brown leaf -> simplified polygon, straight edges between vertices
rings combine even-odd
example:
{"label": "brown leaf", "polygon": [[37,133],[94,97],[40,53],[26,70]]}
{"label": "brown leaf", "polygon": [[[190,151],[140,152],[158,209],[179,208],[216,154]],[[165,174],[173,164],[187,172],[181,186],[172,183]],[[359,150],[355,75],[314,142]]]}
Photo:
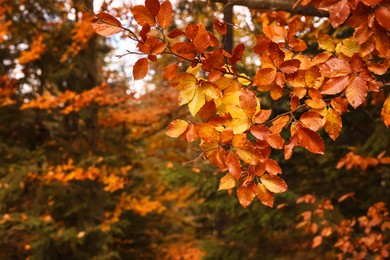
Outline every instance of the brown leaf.
{"label": "brown leaf", "polygon": [[255,195],[252,190],[251,187],[247,187],[240,185],[237,189],[237,196],[239,201],[241,205],[245,208],[251,204],[255,196]]}
{"label": "brown leaf", "polygon": [[160,5],[160,9],[158,14],[156,18],[158,23],[161,27],[165,29],[169,27],[173,20],[173,15],[174,15],[172,7],[172,5],[169,0],[166,0],[165,2]]}
{"label": "brown leaf", "polygon": [[93,19],[92,22],[92,26],[95,31],[99,34],[103,36],[110,36],[118,33],[122,31],[122,24],[113,16],[107,13],[103,13],[96,14],[97,18]]}
{"label": "brown leaf", "polygon": [[332,95],[337,94],[343,91],[346,87],[348,83],[349,79],[349,77],[347,76],[341,76],[343,77],[338,77],[329,79],[323,86],[322,89],[321,94],[325,94]]}
{"label": "brown leaf", "polygon": [[256,194],[258,198],[264,205],[272,208],[274,203],[274,194],[268,190],[267,190],[263,184],[259,183],[257,185],[257,192]]}
{"label": "brown leaf", "polygon": [[360,77],[358,76],[354,76],[350,81],[348,86],[346,90],[346,96],[348,103],[352,105],[355,109],[363,103],[368,93],[368,89],[367,82]]}
{"label": "brown leaf", "polygon": [[260,177],[261,182],[265,187],[268,190],[274,193],[282,193],[286,191],[287,191],[288,188],[286,182],[281,178],[275,175],[274,175],[265,174]]}
{"label": "brown leaf", "polygon": [[331,108],[329,108],[327,112],[326,118],[326,122],[324,126],[325,131],[328,133],[331,138],[335,141],[338,137],[339,136],[342,129],[342,120],[340,114],[333,109]]}
{"label": "brown leaf", "polygon": [[138,80],[142,79],[147,75],[148,71],[148,59],[146,58],[141,58],[134,64],[133,71],[133,76],[134,80]]}
{"label": "brown leaf", "polygon": [[232,52],[232,56],[228,58],[228,63],[231,64],[235,64],[241,61],[243,56],[243,54],[245,50],[245,45],[243,44],[239,44],[234,48]]}
{"label": "brown leaf", "polygon": [[135,5],[137,6],[134,6],[130,9],[132,13],[134,18],[139,25],[143,26],[146,24],[147,24],[151,27],[155,26],[156,25],[155,20],[153,16],[150,12],[149,9],[144,6],[140,5]]}
{"label": "brown leaf", "polygon": [[186,121],[178,119],[176,119],[169,124],[167,128],[166,133],[167,136],[175,138],[178,137],[187,130],[188,124]]}
{"label": "brown leaf", "polygon": [[223,35],[225,35],[227,32],[227,27],[225,22],[217,20],[218,19],[214,19],[214,27],[217,32]]}

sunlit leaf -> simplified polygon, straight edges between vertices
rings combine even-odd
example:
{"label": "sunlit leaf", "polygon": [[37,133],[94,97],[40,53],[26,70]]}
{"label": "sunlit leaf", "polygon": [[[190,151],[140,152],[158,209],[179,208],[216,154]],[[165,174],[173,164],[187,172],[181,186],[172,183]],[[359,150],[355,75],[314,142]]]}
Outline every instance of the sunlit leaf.
{"label": "sunlit leaf", "polygon": [[92,22],[92,26],[97,33],[103,36],[110,36],[118,33],[122,31],[122,25],[116,18],[111,15],[103,12],[96,15],[97,17]]}
{"label": "sunlit leaf", "polygon": [[189,123],[183,120],[177,119],[176,119],[169,124],[166,131],[166,135],[170,136],[171,137],[178,137],[187,130],[188,124]]}
{"label": "sunlit leaf", "polygon": [[256,194],[258,198],[264,205],[272,208],[274,203],[274,194],[267,189],[266,189],[264,185],[260,183],[258,183],[257,186],[257,192]]}
{"label": "sunlit leaf", "polygon": [[368,93],[368,89],[367,82],[360,77],[358,76],[354,76],[350,81],[348,86],[346,90],[346,96],[348,103],[352,105],[355,109],[363,103]]}
{"label": "sunlit leaf", "polygon": [[135,5],[137,6],[134,6],[130,9],[136,22],[140,25],[143,26],[146,24],[147,24],[151,27],[155,26],[156,25],[155,20],[149,9],[144,6],[140,5]]}
{"label": "sunlit leaf", "polygon": [[169,0],[166,0],[165,2],[160,5],[160,9],[158,14],[156,18],[158,23],[161,27],[165,29],[169,27],[173,20],[173,15],[174,15],[172,7],[172,5]]}
{"label": "sunlit leaf", "polygon": [[251,204],[253,200],[256,195],[253,192],[251,188],[240,185],[237,189],[237,196],[239,201],[241,205],[245,208]]}
{"label": "sunlit leaf", "polygon": [[227,190],[231,189],[235,187],[237,182],[235,178],[232,174],[228,173],[225,176],[220,179],[220,184],[218,190],[218,191],[223,190]]}
{"label": "sunlit leaf", "polygon": [[349,77],[347,76],[341,76],[343,77],[338,77],[330,79],[323,85],[322,89],[321,94],[327,94],[332,95],[337,94],[341,92],[346,88],[349,81]]}
{"label": "sunlit leaf", "polygon": [[273,175],[265,174],[260,177],[261,182],[265,187],[268,190],[274,193],[282,193],[286,191],[287,191],[288,188],[286,182],[281,178],[275,175]]}
{"label": "sunlit leaf", "polygon": [[323,117],[317,112],[313,111],[308,111],[301,115],[300,120],[304,125],[314,131],[317,131],[322,128],[323,124],[322,121]]}
{"label": "sunlit leaf", "polygon": [[381,113],[381,115],[386,126],[389,127],[390,125],[390,97],[389,95],[384,103]]}

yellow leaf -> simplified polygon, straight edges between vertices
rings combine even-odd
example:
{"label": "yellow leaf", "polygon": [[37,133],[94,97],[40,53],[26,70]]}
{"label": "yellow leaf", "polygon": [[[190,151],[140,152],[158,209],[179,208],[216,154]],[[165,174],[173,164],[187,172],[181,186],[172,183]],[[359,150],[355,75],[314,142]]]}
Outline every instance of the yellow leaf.
{"label": "yellow leaf", "polygon": [[345,56],[352,57],[355,53],[359,53],[360,49],[360,45],[356,44],[357,43],[353,40],[355,39],[348,38],[346,39],[345,39],[341,42],[337,44],[336,49],[335,49],[337,53],[341,53],[345,55]]}
{"label": "yellow leaf", "polygon": [[320,35],[317,37],[318,43],[320,48],[328,52],[333,52],[335,47],[334,48],[333,38],[331,36],[327,35]]}
{"label": "yellow leaf", "polygon": [[205,98],[203,91],[198,87],[199,88],[196,88],[193,99],[189,102],[188,107],[191,114],[191,115],[195,117],[199,110],[202,108],[206,101]]}
{"label": "yellow leaf", "polygon": [[259,183],[258,182],[257,189],[257,196],[258,198],[263,204],[272,208],[274,203],[274,194],[268,190],[267,190],[263,184]]}
{"label": "yellow leaf", "polygon": [[186,72],[195,75],[193,76],[197,76],[197,75],[199,72],[201,68],[201,65],[203,64],[199,63],[194,67],[191,66],[187,68]]}
{"label": "yellow leaf", "polygon": [[225,176],[220,179],[220,183],[218,191],[223,190],[227,190],[231,189],[235,187],[236,183],[237,182],[235,178],[232,174],[228,173]]}
{"label": "yellow leaf", "polygon": [[238,78],[239,83],[240,83],[245,86],[247,86],[251,84],[251,81],[250,81],[248,76],[246,74],[242,73],[238,75],[243,76]]}
{"label": "yellow leaf", "polygon": [[342,120],[340,114],[333,109],[331,108],[329,108],[326,117],[326,122],[324,126],[325,131],[326,131],[333,140],[336,140],[338,137],[342,129]]}
{"label": "yellow leaf", "polygon": [[233,133],[236,134],[234,135],[243,133],[250,128],[250,123],[248,119],[246,118],[235,118],[230,122],[231,123],[227,125],[228,127],[233,129]]}
{"label": "yellow leaf", "polygon": [[193,98],[196,90],[196,86],[195,85],[191,87],[183,90],[181,91],[180,92],[178,96],[179,104],[180,106],[189,103]]}

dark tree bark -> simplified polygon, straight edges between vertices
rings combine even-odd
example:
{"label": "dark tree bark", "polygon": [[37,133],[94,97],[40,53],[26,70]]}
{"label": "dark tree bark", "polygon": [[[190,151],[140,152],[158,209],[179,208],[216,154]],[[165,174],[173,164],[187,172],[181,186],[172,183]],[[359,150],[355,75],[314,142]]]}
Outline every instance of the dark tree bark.
{"label": "dark tree bark", "polygon": [[272,11],[285,11],[290,12],[294,14],[298,14],[312,16],[327,17],[329,16],[328,12],[322,11],[317,9],[312,6],[302,6],[298,5],[293,10],[293,5],[295,4],[296,0],[212,0],[212,1],[225,4],[226,5],[230,5],[245,6],[250,9],[254,9]]}
{"label": "dark tree bark", "polygon": [[233,5],[228,5],[224,7],[223,12],[224,16],[224,20],[227,25],[227,32],[224,38],[223,42],[224,48],[227,52],[232,53],[233,47]]}

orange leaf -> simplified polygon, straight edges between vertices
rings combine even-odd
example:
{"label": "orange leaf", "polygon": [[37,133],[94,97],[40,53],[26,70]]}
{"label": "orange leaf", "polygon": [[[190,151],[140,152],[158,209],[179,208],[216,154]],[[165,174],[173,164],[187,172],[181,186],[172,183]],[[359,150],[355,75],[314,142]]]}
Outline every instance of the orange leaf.
{"label": "orange leaf", "polygon": [[277,74],[277,72],[275,69],[271,68],[262,68],[257,71],[253,82],[255,86],[262,87],[267,86],[274,82]]}
{"label": "orange leaf", "polygon": [[141,58],[134,64],[133,71],[133,76],[134,80],[138,80],[142,79],[147,75],[148,71],[148,59],[146,58]]}
{"label": "orange leaf", "polygon": [[93,19],[92,22],[92,26],[97,33],[103,36],[110,36],[118,33],[122,31],[122,24],[113,16],[107,13],[103,13],[96,14],[97,18]]}
{"label": "orange leaf", "polygon": [[290,118],[288,115],[285,115],[280,117],[274,121],[273,121],[272,125],[269,129],[275,134],[279,134],[288,122],[289,122]]}
{"label": "orange leaf", "polygon": [[254,121],[255,123],[260,124],[265,122],[270,116],[272,112],[272,110],[260,110],[255,116]]}
{"label": "orange leaf", "polygon": [[265,169],[268,173],[272,175],[276,175],[282,172],[281,168],[280,167],[276,161],[271,159],[266,159],[265,164]]}
{"label": "orange leaf", "polygon": [[297,72],[299,68],[301,62],[300,61],[296,59],[291,59],[293,60],[288,60],[283,62],[280,66],[280,70],[284,73],[287,74],[291,74]]}
{"label": "orange leaf", "polygon": [[204,26],[205,25],[199,24],[198,27],[199,29],[193,41],[194,46],[197,53],[203,53],[210,45],[210,39],[209,35],[206,30]]}
{"label": "orange leaf", "polygon": [[188,142],[192,142],[196,140],[198,137],[198,125],[194,124],[189,124],[188,131],[187,129],[186,135],[186,139]]}
{"label": "orange leaf", "polygon": [[265,187],[268,190],[274,193],[282,193],[286,191],[287,191],[288,188],[287,185],[283,179],[275,175],[273,175],[265,174],[260,177],[260,179],[262,183]]}
{"label": "orange leaf", "polygon": [[243,88],[241,91],[239,98],[240,105],[241,107],[244,111],[247,114],[248,118],[252,118],[256,111],[258,101],[256,96],[255,96],[254,92]]}
{"label": "orange leaf", "polygon": [[243,44],[239,44],[234,48],[232,52],[232,56],[228,58],[229,65],[230,64],[235,64],[241,61],[242,59],[243,54],[245,50],[245,45]]}
{"label": "orange leaf", "polygon": [[145,0],[145,5],[153,16],[157,16],[157,13],[158,15],[160,9],[160,5],[159,0]]}
{"label": "orange leaf", "polygon": [[206,142],[218,142],[219,140],[219,132],[213,127],[206,123],[199,125],[198,133],[200,138]]}
{"label": "orange leaf", "polygon": [[169,124],[167,128],[166,133],[167,136],[175,138],[178,137],[187,130],[188,124],[186,121],[178,119],[176,119]]}
{"label": "orange leaf", "polygon": [[323,99],[315,98],[311,98],[313,99],[309,99],[305,100],[305,103],[310,107],[316,109],[321,109],[325,107],[326,107],[326,103]]}
{"label": "orange leaf", "polygon": [[348,103],[352,105],[355,109],[363,103],[367,95],[368,91],[368,89],[367,82],[360,77],[359,76],[355,76],[350,80],[349,85],[346,90],[346,96]]}
{"label": "orange leaf", "polygon": [[218,190],[218,191],[223,190],[227,190],[231,189],[235,187],[237,182],[235,178],[232,174],[228,173],[225,176],[220,179],[220,184]]}
{"label": "orange leaf", "polygon": [[334,29],[346,21],[349,16],[350,12],[350,8],[349,4],[347,0],[340,0],[342,1],[337,1],[336,4],[332,5],[332,6],[329,11],[330,15],[331,24]]}
{"label": "orange leaf", "polygon": [[169,84],[177,90],[179,90],[179,91],[193,87],[195,87],[197,83],[197,79],[196,78],[193,74],[187,73],[180,73],[172,79],[169,83]]}
{"label": "orange leaf", "polygon": [[233,152],[229,151],[227,154],[225,163],[228,167],[229,172],[238,180],[239,179],[241,175],[240,162],[237,156]]}
{"label": "orange leaf", "polygon": [[314,236],[312,244],[312,248],[315,248],[321,245],[322,243],[322,236],[319,235],[315,237]]}
{"label": "orange leaf", "polygon": [[331,99],[331,104],[334,109],[339,113],[341,114],[345,112],[348,112],[347,105],[347,100],[344,98],[338,97]]}
{"label": "orange leaf", "polygon": [[328,133],[331,138],[335,141],[338,137],[339,136],[342,129],[342,120],[340,114],[333,109],[331,108],[329,108],[327,112],[326,118],[326,122],[324,126],[325,131]]}
{"label": "orange leaf", "polygon": [[382,118],[383,118],[385,124],[388,128],[390,125],[390,96],[388,96],[384,103],[381,113]]}
{"label": "orange leaf", "polygon": [[352,71],[350,64],[344,60],[339,58],[333,58],[328,60],[325,64],[321,66],[321,72],[325,77],[332,78],[338,77],[345,76],[351,73]]}
{"label": "orange leaf", "polygon": [[256,194],[259,200],[265,205],[272,208],[274,203],[274,194],[268,190],[267,190],[263,184],[259,183],[257,185],[257,192]]}
{"label": "orange leaf", "polygon": [[375,14],[376,21],[377,21],[379,25],[386,29],[388,31],[390,31],[390,18],[389,20],[390,14],[390,6],[386,5],[384,6],[380,6],[380,7],[376,9]]}
{"label": "orange leaf", "polygon": [[171,47],[172,52],[176,54],[178,54],[184,58],[189,59],[194,59],[196,55],[196,51],[195,47],[192,43],[188,42],[175,42]]}
{"label": "orange leaf", "polygon": [[341,76],[343,77],[338,77],[329,79],[323,86],[322,89],[321,94],[327,94],[332,95],[337,94],[343,91],[346,87],[348,83],[349,79],[349,77],[347,76]]}
{"label": "orange leaf", "polygon": [[353,192],[345,194],[338,199],[338,201],[339,203],[345,200],[346,200],[346,199],[351,197],[352,199],[355,195],[355,192]]}
{"label": "orange leaf", "polygon": [[143,26],[147,24],[151,27],[155,26],[156,25],[155,20],[149,9],[144,6],[140,5],[136,5],[130,9],[132,14],[134,18],[139,25]]}
{"label": "orange leaf", "polygon": [[172,5],[169,0],[166,0],[165,2],[160,5],[160,10],[156,18],[158,23],[161,27],[165,29],[169,27],[173,20],[173,15],[174,15],[172,7]]}
{"label": "orange leaf", "polygon": [[255,195],[250,187],[246,187],[241,185],[237,189],[237,196],[239,201],[241,205],[245,208],[251,204],[255,196]]}
{"label": "orange leaf", "polygon": [[299,142],[299,146],[301,146],[305,148],[311,152],[317,154],[324,154],[324,142],[320,135],[313,131],[308,128],[303,127],[299,127],[298,126],[296,135],[297,134]]}
{"label": "orange leaf", "polygon": [[178,63],[174,63],[165,67],[163,71],[162,78],[165,80],[171,80],[177,75],[178,71]]}
{"label": "orange leaf", "polygon": [[300,120],[304,125],[314,131],[317,131],[322,128],[323,124],[322,121],[323,117],[317,112],[313,111],[308,111],[301,115]]}
{"label": "orange leaf", "polygon": [[227,27],[225,22],[217,20],[218,19],[214,19],[214,27],[217,32],[223,35],[225,35],[227,32]]}

